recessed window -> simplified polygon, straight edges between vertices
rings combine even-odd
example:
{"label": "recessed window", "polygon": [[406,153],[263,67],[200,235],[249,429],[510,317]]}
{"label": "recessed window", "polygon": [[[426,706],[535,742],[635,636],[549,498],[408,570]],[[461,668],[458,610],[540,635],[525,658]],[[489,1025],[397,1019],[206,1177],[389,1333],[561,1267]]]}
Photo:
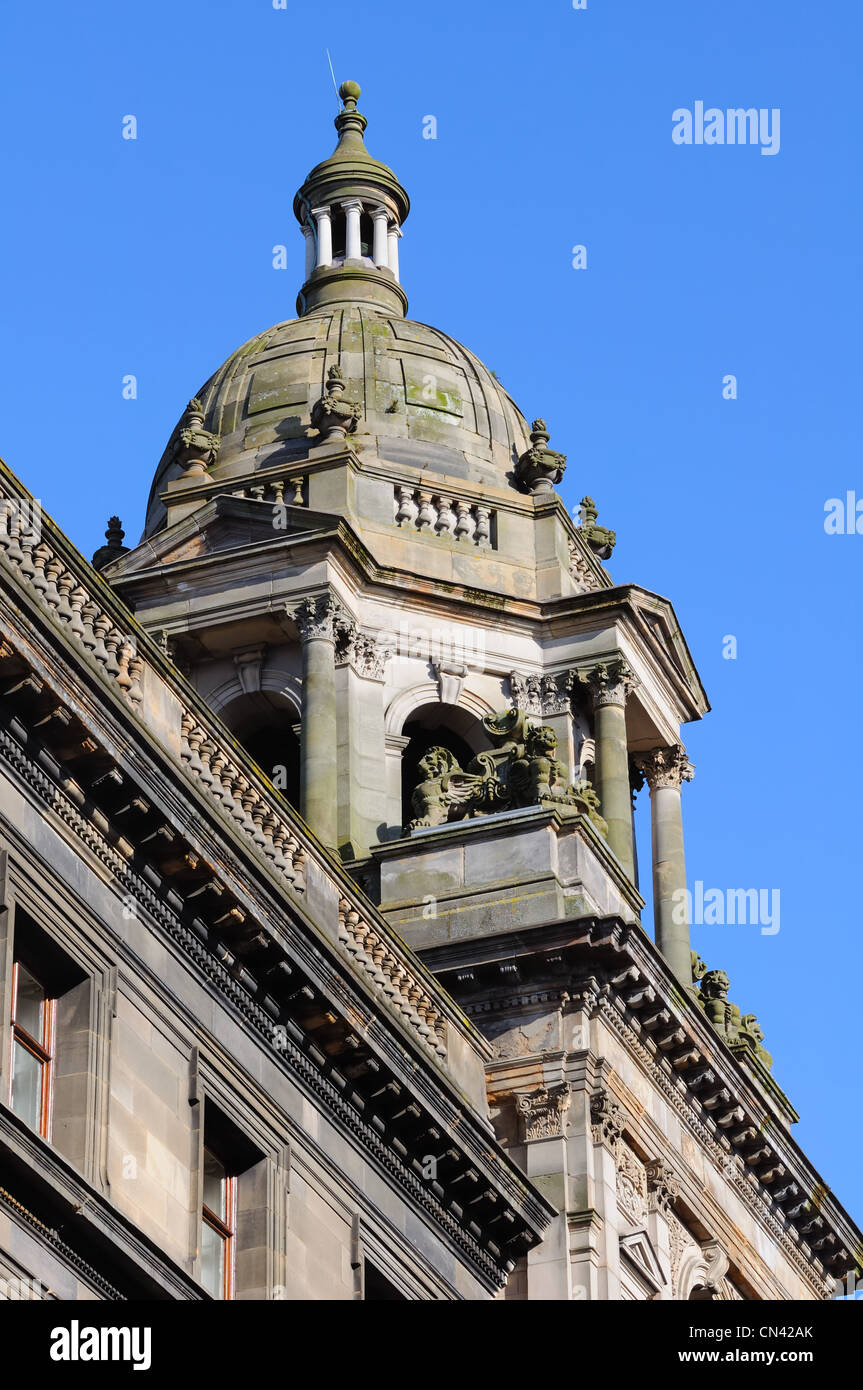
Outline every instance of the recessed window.
{"label": "recessed window", "polygon": [[55,1002],[35,973],[19,959],[13,965],[12,992],[12,1029],[9,1103],[14,1112],[47,1140],[51,1133]]}
{"label": "recessed window", "polygon": [[205,1146],[203,1157],[203,1185],[201,1251],[201,1282],[214,1299],[232,1299],[234,1294],[234,1266],[236,1223],[236,1176],[231,1174],[218,1156]]}
{"label": "recessed window", "polygon": [[364,1266],[363,1295],[364,1301],[405,1301],[406,1297],[378,1268],[369,1261],[365,1259]]}

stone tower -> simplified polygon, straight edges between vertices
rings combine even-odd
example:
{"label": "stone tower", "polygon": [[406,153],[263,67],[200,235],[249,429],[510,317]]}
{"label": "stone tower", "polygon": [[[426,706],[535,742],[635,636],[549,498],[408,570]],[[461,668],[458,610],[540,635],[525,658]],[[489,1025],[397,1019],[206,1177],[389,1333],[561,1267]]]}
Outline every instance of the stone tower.
{"label": "stone tower", "polygon": [[[637,585],[615,583],[606,567],[616,542],[586,495],[576,525],[555,489],[567,467],[541,418],[529,423],[492,373],[467,349],[438,329],[408,319],[397,250],[410,203],[394,172],[367,153],[357,84],[343,83],[336,150],[307,176],[292,205],[306,245],[296,318],[262,332],[236,351],[187,405],[156,470],[142,542],[104,563],[103,574],[252,757],[491,1041],[487,1089],[498,1136],[559,1214],[549,1236],[521,1260],[506,1293],[513,1298],[820,1298],[852,1267],[857,1232],[789,1136],[794,1111],[775,1081],[756,1019],[728,1001],[728,978],[691,957],[686,917],[681,791],[692,775],[680,728],[708,712],[707,699],[670,602]],[[642,921],[633,827],[634,796],[644,787],[652,811],[653,941]]]}

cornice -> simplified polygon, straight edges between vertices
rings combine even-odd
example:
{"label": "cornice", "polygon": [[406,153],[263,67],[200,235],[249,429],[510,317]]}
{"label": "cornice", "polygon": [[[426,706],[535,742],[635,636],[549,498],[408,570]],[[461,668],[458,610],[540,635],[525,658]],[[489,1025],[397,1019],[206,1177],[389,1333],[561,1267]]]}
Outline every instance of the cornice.
{"label": "cornice", "polygon": [[474,940],[423,951],[424,957],[469,1014],[479,1018],[490,1010],[534,1006],[545,991],[569,1011],[576,1009],[599,1010],[697,1138],[704,1151],[724,1170],[730,1162],[736,1167],[735,1185],[753,1212],[815,1286],[824,1287],[827,1276],[843,1277],[860,1262],[861,1235],[785,1128],[769,1098],[757,1089],[746,1069],[711,1026],[693,997],[683,990],[642,930],[615,918],[593,919],[529,929],[500,938]]}

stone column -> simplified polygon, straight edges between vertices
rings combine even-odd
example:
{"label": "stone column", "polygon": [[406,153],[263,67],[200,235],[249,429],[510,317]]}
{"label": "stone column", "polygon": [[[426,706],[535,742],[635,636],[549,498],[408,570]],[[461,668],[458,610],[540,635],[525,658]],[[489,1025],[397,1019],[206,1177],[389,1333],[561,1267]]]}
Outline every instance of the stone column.
{"label": "stone column", "polygon": [[362,206],[359,200],[353,199],[342,203],[346,216],[346,239],[345,260],[352,260],[360,259],[362,254],[361,247],[361,236],[360,219]]}
{"label": "stone column", "polygon": [[335,649],[338,714],[339,850],[342,855],[349,853],[354,858],[364,857],[383,836],[381,832],[387,821],[386,748],[383,694],[387,663],[393,651],[386,643],[350,624],[339,631]]}
{"label": "stone column", "polygon": [[335,639],[340,624],[347,616],[332,594],[317,598],[306,598],[294,615],[303,644],[303,698],[301,752],[301,812],[311,829],[327,847],[337,848],[337,743],[335,665]]}
{"label": "stone column", "polygon": [[402,757],[404,750],[410,742],[409,737],[396,734],[386,735],[387,834],[386,839],[400,838],[403,834],[402,811]]}
{"label": "stone column", "polygon": [[304,224],[302,229],[305,240],[305,281],[309,279],[315,267],[315,241],[313,228],[309,224]]}
{"label": "stone column", "polygon": [[402,235],[401,231],[397,225],[393,224],[388,231],[388,255],[389,267],[393,274],[397,282],[399,282],[399,263],[398,240]]}
{"label": "stone column", "polygon": [[331,211],[328,205],[312,209],[312,213],[316,220],[318,249],[317,268],[327,267],[332,264],[332,238]]}
{"label": "stone column", "polygon": [[681,787],[684,780],[691,780],[695,771],[680,743],[636,757],[636,764],[642,770],[650,788],[651,802],[654,916],[656,945],[681,983],[688,988],[692,982],[681,803]]}
{"label": "stone column", "polygon": [[372,214],[374,222],[373,253],[374,264],[381,268],[388,268],[389,264],[388,243],[387,237],[388,229],[388,214],[385,207],[379,206],[374,209]]}
{"label": "stone column", "polygon": [[625,709],[627,695],[636,683],[632,671],[622,658],[599,664],[588,673],[588,682],[593,695],[597,790],[600,800],[600,812],[608,826],[608,842],[630,879],[634,882],[635,870],[630,781]]}

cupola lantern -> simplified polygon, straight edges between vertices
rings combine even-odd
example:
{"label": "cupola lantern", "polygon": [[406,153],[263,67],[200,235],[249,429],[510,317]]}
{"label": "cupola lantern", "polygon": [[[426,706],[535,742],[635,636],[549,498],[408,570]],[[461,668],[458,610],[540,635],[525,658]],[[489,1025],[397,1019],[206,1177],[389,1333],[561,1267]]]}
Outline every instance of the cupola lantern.
{"label": "cupola lantern", "polygon": [[390,313],[405,315],[408,301],[399,283],[398,241],[409,210],[409,198],[391,169],[368,155],[363,138],[367,120],[357,108],[360,86],[349,80],[338,89],[342,107],[334,122],[340,138],[332,155],[312,170],[294,200],[294,211],[305,238],[305,279],[296,304],[300,317],[326,304],[363,303]]}

